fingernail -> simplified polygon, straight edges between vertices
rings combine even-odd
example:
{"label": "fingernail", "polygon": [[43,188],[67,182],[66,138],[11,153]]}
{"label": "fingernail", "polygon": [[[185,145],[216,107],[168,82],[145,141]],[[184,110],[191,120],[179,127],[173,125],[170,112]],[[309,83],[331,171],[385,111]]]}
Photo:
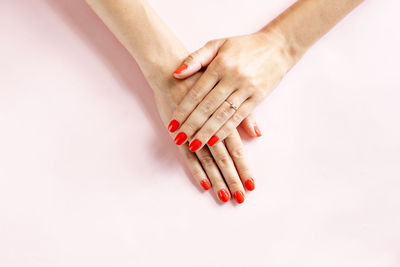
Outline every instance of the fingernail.
{"label": "fingernail", "polygon": [[206,191],[210,189],[211,186],[208,180],[207,179],[203,179],[201,182],[201,186],[205,189],[203,190],[207,190]]}
{"label": "fingernail", "polygon": [[225,189],[221,189],[218,193],[218,195],[219,199],[223,202],[225,202],[229,201],[229,197],[230,198],[228,193]]}
{"label": "fingernail", "polygon": [[185,64],[182,65],[174,71],[174,74],[182,74],[180,73],[188,67],[186,64]]}
{"label": "fingernail", "polygon": [[261,132],[258,126],[256,126],[258,125],[254,126],[254,130],[257,136],[258,137],[262,136]]}
{"label": "fingernail", "polygon": [[220,139],[216,136],[212,136],[209,140],[207,144],[210,146],[212,146]]}
{"label": "fingernail", "polygon": [[193,152],[197,151],[200,147],[201,147],[202,143],[200,140],[196,139],[194,139],[189,145],[189,150]]}
{"label": "fingernail", "polygon": [[240,204],[244,202],[245,196],[244,198],[244,193],[241,191],[237,191],[234,193],[234,197],[237,203]]}
{"label": "fingernail", "polygon": [[180,132],[176,137],[174,141],[177,145],[181,145],[187,138],[186,134],[182,132]]}
{"label": "fingernail", "polygon": [[174,132],[178,129],[179,125],[179,122],[177,120],[173,120],[169,123],[168,128],[169,132],[173,133]]}
{"label": "fingernail", "polygon": [[245,186],[248,191],[251,191],[255,189],[254,179],[253,178],[249,178],[249,179],[245,181]]}

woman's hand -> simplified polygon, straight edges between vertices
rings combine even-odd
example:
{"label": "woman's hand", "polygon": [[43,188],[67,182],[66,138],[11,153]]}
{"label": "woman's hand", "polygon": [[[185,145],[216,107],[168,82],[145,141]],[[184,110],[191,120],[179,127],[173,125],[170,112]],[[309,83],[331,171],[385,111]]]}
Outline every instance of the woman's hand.
{"label": "woman's hand", "polygon": [[179,132],[185,134],[190,141],[190,151],[196,151],[208,142],[209,147],[214,145],[218,140],[222,140],[232,132],[274,88],[291,67],[294,62],[284,38],[276,32],[259,32],[254,34],[210,41],[202,48],[188,56],[180,67],[173,74],[175,78],[182,79],[187,77],[207,66],[207,69],[176,109],[172,116],[171,125],[180,125],[175,130],[179,129]]}
{"label": "woman's hand", "polygon": [[248,35],[212,41],[186,58],[181,66],[174,72],[174,76],[179,79],[188,77],[203,67],[208,67],[204,74],[185,97],[173,114],[169,129],[176,130],[184,134],[191,142],[189,146],[191,151],[195,151],[203,146],[207,142],[211,146],[231,133],[242,120],[248,116],[255,107],[266,97],[311,45],[326,33],[347,14],[364,0],[317,0],[298,0],[281,14],[257,33]]}
{"label": "woman's hand", "polygon": [[[252,172],[243,151],[243,145],[236,129],[232,134],[225,139],[225,144],[220,143],[210,148],[205,147],[199,150],[195,153],[190,152],[187,144],[179,147],[188,167],[197,183],[207,190],[212,186],[215,193],[222,202],[227,202],[233,196],[236,202],[240,204],[245,200],[245,188],[250,191],[254,190],[255,186]],[[166,124],[173,110],[197,79],[201,76],[198,74],[183,81],[171,80],[164,80],[154,77],[150,83],[154,89],[157,105],[162,119]],[[170,135],[174,138],[174,134]],[[161,80],[158,82],[154,81]]]}
{"label": "woman's hand", "polygon": [[[148,4],[144,1],[106,0],[86,0],[90,6],[127,49],[135,59],[154,92],[160,114],[166,125],[177,103],[181,102],[184,96],[197,80],[200,74],[181,81],[173,78],[170,74],[173,68],[189,54],[181,43],[166,26]],[[242,144],[237,131],[226,139],[226,146],[221,143],[209,150],[207,147],[194,154],[189,151],[187,145],[180,148],[191,172],[200,185],[207,191],[212,185],[220,200],[224,202],[228,201],[232,195],[238,203],[242,203],[244,199],[244,186],[249,190],[254,190],[254,180],[247,161],[243,154]],[[254,129],[255,123],[247,121],[243,126],[251,133]]]}

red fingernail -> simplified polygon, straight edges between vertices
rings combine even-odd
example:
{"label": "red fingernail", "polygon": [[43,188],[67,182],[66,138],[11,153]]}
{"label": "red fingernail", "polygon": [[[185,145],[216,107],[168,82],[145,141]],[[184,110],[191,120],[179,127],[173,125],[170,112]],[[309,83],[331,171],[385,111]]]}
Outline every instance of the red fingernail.
{"label": "red fingernail", "polygon": [[180,73],[188,67],[186,64],[185,64],[182,65],[174,71],[174,74],[182,74]]}
{"label": "red fingernail", "polygon": [[205,189],[203,190],[209,190],[211,186],[208,180],[207,179],[203,179],[201,182],[201,186]]}
{"label": "red fingernail", "polygon": [[181,145],[187,138],[186,134],[182,132],[180,132],[176,137],[174,141],[177,145]]}
{"label": "red fingernail", "polygon": [[219,199],[223,202],[225,202],[229,201],[229,197],[230,198],[228,193],[225,189],[221,189],[218,193],[218,195]]}
{"label": "red fingernail", "polygon": [[244,202],[245,196],[244,198],[244,193],[241,191],[237,191],[234,193],[234,197],[237,203],[240,204]]}
{"label": "red fingernail", "polygon": [[174,132],[178,129],[179,125],[179,122],[177,120],[173,120],[169,123],[168,128],[169,132],[173,133]]}
{"label": "red fingernail", "polygon": [[258,125],[254,126],[254,129],[257,136],[258,137],[262,136],[261,132],[258,126],[256,126]]}
{"label": "red fingernail", "polygon": [[210,146],[212,146],[220,139],[216,136],[212,136],[209,140],[207,144]]}
{"label": "red fingernail", "polygon": [[251,191],[255,189],[254,179],[253,178],[249,178],[249,179],[245,181],[245,186],[248,191]]}
{"label": "red fingernail", "polygon": [[189,145],[189,150],[193,152],[197,151],[200,147],[201,147],[202,143],[200,140],[196,139],[194,139]]}

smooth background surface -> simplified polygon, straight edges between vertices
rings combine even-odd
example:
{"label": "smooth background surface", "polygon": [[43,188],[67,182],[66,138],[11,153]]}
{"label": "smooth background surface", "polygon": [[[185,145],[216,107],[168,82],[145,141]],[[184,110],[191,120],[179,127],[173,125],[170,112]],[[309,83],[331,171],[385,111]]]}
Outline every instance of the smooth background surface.
{"label": "smooth background surface", "polygon": [[[204,193],[192,183],[179,159],[177,150],[161,125],[149,89],[136,64],[85,4],[77,0],[25,1],[1,0],[0,12],[0,266],[186,266],[255,266],[332,267],[337,266],[400,267],[400,82],[399,75],[400,47],[398,1],[368,1],[349,16],[308,52],[301,62],[292,70],[279,87],[257,111],[263,138],[246,142],[246,150],[256,174],[256,190],[248,195],[244,205],[220,205],[209,192]],[[151,4],[190,50],[196,49],[210,39],[255,31],[288,6],[292,1],[213,1],[151,0]]]}

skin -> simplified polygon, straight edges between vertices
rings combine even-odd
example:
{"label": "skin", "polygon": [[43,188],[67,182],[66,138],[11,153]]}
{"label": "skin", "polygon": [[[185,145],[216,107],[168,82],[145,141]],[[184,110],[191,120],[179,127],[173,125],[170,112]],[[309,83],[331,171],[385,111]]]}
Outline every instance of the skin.
{"label": "skin", "polygon": [[[190,141],[197,140],[201,142],[199,149],[213,137],[222,140],[232,132],[253,110],[260,103],[268,96],[286,74],[312,45],[316,41],[327,32],[347,14],[363,1],[359,0],[299,0],[261,30],[252,34],[210,41],[205,46],[188,56],[174,73],[174,77],[183,80],[201,69],[207,67],[204,73],[176,109],[171,117],[181,125],[177,132],[184,132]],[[229,102],[233,103],[238,109],[232,108]]]}
{"label": "skin", "polygon": [[[139,0],[86,0],[89,5],[127,49],[137,62],[153,91],[161,118],[166,126],[173,111],[189,90],[198,80],[201,75],[200,73],[182,81],[174,79],[170,74],[174,67],[189,54],[182,44],[163,23],[157,15],[145,1]],[[197,183],[201,184],[204,180],[211,184],[216,195],[221,199],[221,189],[226,191],[226,201],[233,195],[237,203],[243,203],[245,195],[244,183],[253,176],[243,150],[243,146],[239,135],[236,130],[225,139],[225,144],[220,143],[210,149],[206,147],[192,154],[186,143],[179,148],[188,167]],[[244,126],[248,132],[254,131],[254,122],[248,120]],[[172,133],[170,137],[176,137]]]}

